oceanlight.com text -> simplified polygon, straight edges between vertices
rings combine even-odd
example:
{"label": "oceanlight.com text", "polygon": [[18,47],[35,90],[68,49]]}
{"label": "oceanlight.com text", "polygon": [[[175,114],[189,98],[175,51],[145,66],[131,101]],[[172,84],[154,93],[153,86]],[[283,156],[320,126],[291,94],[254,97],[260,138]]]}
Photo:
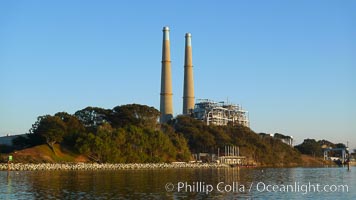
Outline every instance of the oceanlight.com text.
{"label": "oceanlight.com text", "polygon": [[335,193],[339,192],[342,193],[349,192],[349,186],[347,185],[326,184],[314,183],[309,182],[305,183],[295,182],[291,184],[275,184],[260,182],[243,183],[235,182],[229,183],[221,182],[214,184],[204,183],[206,182],[195,181],[197,182],[179,182],[175,184],[173,183],[168,183],[164,186],[167,192],[174,192],[197,193],[202,193],[209,194],[213,192],[222,193],[245,193],[258,192],[281,193],[300,193],[304,195],[311,193]]}

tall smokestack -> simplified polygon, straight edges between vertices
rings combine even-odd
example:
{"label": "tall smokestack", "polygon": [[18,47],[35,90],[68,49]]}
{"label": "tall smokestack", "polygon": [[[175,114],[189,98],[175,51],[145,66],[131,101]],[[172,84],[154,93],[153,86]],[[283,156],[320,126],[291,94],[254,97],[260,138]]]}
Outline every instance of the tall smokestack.
{"label": "tall smokestack", "polygon": [[161,82],[160,104],[160,113],[161,111],[160,122],[164,123],[168,121],[172,118],[173,118],[173,104],[172,95],[173,97],[172,88],[171,69],[170,50],[169,29],[169,27],[164,27],[163,30],[163,36],[162,57],[162,61]]}
{"label": "tall smokestack", "polygon": [[185,38],[185,55],[184,76],[184,81],[183,102],[183,114],[186,115],[191,113],[191,112],[194,108],[194,88],[193,71],[192,56],[191,35],[190,33],[186,33]]}

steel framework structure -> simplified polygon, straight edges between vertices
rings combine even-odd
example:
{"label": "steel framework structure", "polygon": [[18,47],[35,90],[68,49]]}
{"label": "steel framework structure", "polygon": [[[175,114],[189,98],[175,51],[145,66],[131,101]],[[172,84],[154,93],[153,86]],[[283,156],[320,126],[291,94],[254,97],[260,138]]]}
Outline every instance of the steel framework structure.
{"label": "steel framework structure", "polygon": [[225,126],[229,124],[236,125],[241,125],[249,127],[249,122],[248,111],[243,110],[241,106],[236,104],[233,104],[225,102],[217,102],[207,99],[198,99],[193,111],[193,115],[196,119],[204,121],[207,125],[211,124],[221,126]]}

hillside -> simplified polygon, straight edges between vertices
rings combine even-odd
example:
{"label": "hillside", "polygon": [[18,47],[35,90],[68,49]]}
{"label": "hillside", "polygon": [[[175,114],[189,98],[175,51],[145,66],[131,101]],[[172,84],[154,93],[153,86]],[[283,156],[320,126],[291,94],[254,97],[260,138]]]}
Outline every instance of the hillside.
{"label": "hillside", "polygon": [[337,166],[335,162],[323,160],[321,157],[315,157],[303,154],[301,156],[302,162],[302,166],[309,167],[318,166],[329,165],[327,166],[333,165]]}
{"label": "hillside", "polygon": [[[72,162],[87,162],[88,160],[85,156],[73,153],[73,152],[66,148],[57,144],[54,145],[54,152],[48,147],[50,146],[43,144],[45,145],[40,145],[30,148],[25,149],[18,151],[16,151],[11,154],[13,157],[13,162],[18,163],[51,163]],[[2,160],[5,161],[9,154],[5,154],[3,155],[2,156]]]}
{"label": "hillside", "polygon": [[[256,134],[250,128],[242,126],[221,126],[207,125],[203,122],[187,116],[179,116],[165,124],[157,124],[160,113],[156,108],[135,104],[114,107],[113,109],[106,109],[91,107],[78,111],[73,115],[62,112],[57,113],[53,116],[49,115],[40,116],[33,125],[28,138],[20,137],[14,141],[16,148],[21,150],[13,153],[14,162],[36,163],[41,162],[84,162],[88,161],[102,163],[158,163],[178,161],[192,161],[192,154],[204,153],[224,155],[225,146],[234,146],[239,147],[240,155],[246,157],[249,163],[255,163],[260,166],[295,166],[324,164],[312,158],[303,157],[299,151],[276,138]],[[31,148],[22,149],[31,145]],[[7,161],[5,156],[2,161]]]}
{"label": "hillside", "polygon": [[[14,158],[14,163],[51,163],[84,162],[91,162],[86,156],[76,154],[64,148],[57,144],[56,143],[55,148],[56,155],[47,145],[41,145],[29,148],[19,151],[17,151],[11,154]],[[305,155],[301,155],[301,163],[290,163],[284,166],[315,166],[332,165],[336,164],[330,161],[325,161],[320,158],[315,158],[311,156]],[[3,154],[1,157],[4,162],[9,154]],[[270,166],[269,164],[264,166]]]}
{"label": "hillside", "polygon": [[202,122],[186,116],[179,116],[173,121],[171,123],[177,133],[182,134],[188,142],[189,147],[192,153],[213,153],[217,154],[219,148],[222,155],[223,153],[224,146],[229,145],[238,146],[240,150],[240,155],[246,156],[249,161],[257,164],[260,166],[293,166],[302,165],[301,155],[297,150],[290,146],[275,138],[269,137],[263,137],[257,134],[247,127],[241,126],[214,126],[212,125],[208,126]]}

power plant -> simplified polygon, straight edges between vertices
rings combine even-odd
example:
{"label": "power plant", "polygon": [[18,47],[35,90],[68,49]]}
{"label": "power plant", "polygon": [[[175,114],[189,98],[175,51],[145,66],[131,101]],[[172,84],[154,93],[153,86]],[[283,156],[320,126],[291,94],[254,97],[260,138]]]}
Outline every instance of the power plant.
{"label": "power plant", "polygon": [[234,104],[228,102],[220,101],[222,102],[217,102],[207,99],[198,99],[193,112],[193,117],[204,122],[208,125],[212,125],[210,124],[221,126],[225,126],[230,124],[234,126],[238,125],[242,125],[248,127],[249,127],[248,111],[243,110],[240,105]]}
{"label": "power plant", "polygon": [[[229,124],[234,125],[241,125],[249,127],[248,112],[242,109],[241,106],[229,103],[219,102],[219,103],[209,100],[200,100],[195,105],[194,86],[193,66],[192,57],[192,44],[191,39],[192,37],[190,33],[185,33],[185,48],[184,71],[183,107],[183,115],[189,115],[199,120],[203,121],[208,125],[214,124],[212,125],[224,126]],[[165,123],[173,118],[173,99],[171,69],[170,50],[169,27],[164,27],[163,30],[162,63],[161,80],[160,107],[161,116],[160,117],[160,123]]]}

